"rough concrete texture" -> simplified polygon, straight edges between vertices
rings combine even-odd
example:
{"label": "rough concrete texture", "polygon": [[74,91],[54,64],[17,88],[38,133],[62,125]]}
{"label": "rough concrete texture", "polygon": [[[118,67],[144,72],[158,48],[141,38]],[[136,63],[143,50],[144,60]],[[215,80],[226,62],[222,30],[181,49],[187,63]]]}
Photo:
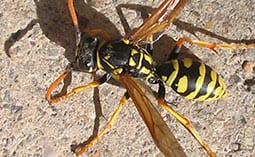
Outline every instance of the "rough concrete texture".
{"label": "rough concrete texture", "polygon": [[[67,9],[66,0],[3,0],[0,4],[0,46],[0,67],[1,71],[0,78],[0,156],[7,157],[41,157],[50,157],[75,156],[70,149],[71,144],[75,144],[85,141],[104,126],[112,113],[125,90],[117,85],[107,84],[100,86],[98,90],[89,90],[76,95],[51,107],[45,99],[46,88],[64,71],[66,65],[73,60],[75,44],[74,34],[71,20]],[[251,65],[255,63],[255,49],[243,50],[218,50],[218,55],[210,50],[193,45],[185,44],[186,48],[190,49],[201,60],[215,69],[223,76],[227,86],[228,96],[216,101],[202,102],[186,100],[173,92],[171,88],[167,88],[167,100],[175,104],[174,108],[190,120],[201,135],[219,157],[255,157],[255,73],[244,71],[241,64],[245,61],[250,61]],[[184,8],[174,25],[167,31],[168,35],[163,37],[157,51],[164,51],[155,53],[155,60],[162,61],[166,52],[170,52],[175,40],[184,36],[202,40],[226,43],[255,42],[255,0],[194,0]],[[148,131],[133,104],[130,100],[119,116],[118,120],[111,130],[82,156],[163,156],[152,141]],[[122,11],[131,28],[138,26],[142,22],[140,10],[148,10],[159,5],[159,0],[87,0],[87,4],[81,0],[75,0],[79,16],[91,28],[102,28],[109,32],[115,39],[125,34],[124,27],[120,20],[116,7],[120,5],[127,6]],[[165,111],[158,109],[189,157],[208,156],[194,138],[171,116]],[[73,72],[71,88],[91,82],[91,75],[80,72]],[[100,116],[101,111],[104,116]]]}

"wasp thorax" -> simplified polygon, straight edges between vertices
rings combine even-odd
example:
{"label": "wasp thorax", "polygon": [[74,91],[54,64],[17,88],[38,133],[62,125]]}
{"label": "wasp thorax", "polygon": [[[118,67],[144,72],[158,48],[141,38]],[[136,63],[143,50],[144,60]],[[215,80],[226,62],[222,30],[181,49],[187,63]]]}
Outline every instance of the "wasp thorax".
{"label": "wasp thorax", "polygon": [[96,51],[98,46],[98,42],[97,38],[87,37],[86,38],[85,34],[82,34],[81,36],[81,40],[77,47],[76,52],[76,62],[78,67],[81,71],[92,72],[96,71],[97,70],[96,57]]}

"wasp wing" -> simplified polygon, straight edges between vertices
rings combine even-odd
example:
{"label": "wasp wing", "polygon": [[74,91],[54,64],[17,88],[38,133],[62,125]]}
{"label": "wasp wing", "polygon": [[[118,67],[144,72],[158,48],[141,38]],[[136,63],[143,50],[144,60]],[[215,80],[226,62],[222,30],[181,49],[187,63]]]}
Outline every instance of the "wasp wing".
{"label": "wasp wing", "polygon": [[182,147],[179,144],[175,137],[170,130],[165,122],[160,115],[151,102],[138,85],[128,74],[122,74],[124,75],[120,75],[119,80],[122,85],[126,88],[136,107],[147,126],[155,143],[160,150],[165,156],[170,157],[186,157],[186,155],[183,151]]}
{"label": "wasp wing", "polygon": [[124,38],[129,40],[134,44],[144,39],[145,38],[163,30],[170,25],[170,24],[175,18],[179,13],[181,8],[190,0],[165,0],[158,8],[154,9],[154,10],[150,16],[146,19],[144,21],[142,25],[125,36]]}

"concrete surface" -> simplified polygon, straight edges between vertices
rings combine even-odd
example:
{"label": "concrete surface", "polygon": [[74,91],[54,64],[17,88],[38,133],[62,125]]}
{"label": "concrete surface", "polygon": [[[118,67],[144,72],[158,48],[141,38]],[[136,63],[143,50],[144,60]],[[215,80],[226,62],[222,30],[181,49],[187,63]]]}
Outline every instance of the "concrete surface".
{"label": "concrete surface", "polygon": [[[49,105],[45,98],[46,89],[63,71],[65,67],[73,58],[75,45],[73,27],[67,11],[66,0],[3,0],[0,4],[0,46],[0,67],[1,71],[0,78],[0,156],[7,157],[52,157],[75,156],[70,149],[70,145],[79,143],[88,140],[93,133],[104,126],[125,90],[115,85],[109,84],[104,84],[97,90],[90,90],[76,95],[53,106]],[[255,73],[242,70],[242,62],[247,61],[255,64],[255,49],[245,50],[218,50],[218,55],[211,51],[204,48],[186,44],[186,48],[190,49],[200,59],[214,68],[223,76],[228,88],[228,96],[220,100],[207,102],[201,102],[186,100],[177,95],[168,87],[167,92],[167,100],[174,103],[178,112],[190,119],[197,130],[219,157],[255,157]],[[185,7],[175,23],[168,32],[169,36],[164,36],[163,41],[158,50],[164,49],[170,51],[171,47],[178,38],[186,36],[196,39],[192,32],[203,40],[218,42],[255,42],[255,0],[234,1],[230,0],[195,0]],[[152,141],[147,129],[131,101],[129,102],[121,113],[115,126],[94,146],[83,156],[162,156]],[[88,0],[88,4],[80,0],[75,1],[81,20],[89,22],[88,27],[95,28],[105,28],[115,39],[125,34],[120,18],[115,7],[125,4],[134,9],[145,9],[149,10],[159,4],[159,0],[105,0]],[[186,152],[190,157],[207,156],[205,152],[193,137],[174,119],[163,110],[159,109],[167,123]],[[121,9],[131,28],[139,25],[142,21],[139,12],[131,9]],[[70,88],[91,82],[91,75],[74,71]],[[161,60],[165,56],[155,54],[155,60]]]}

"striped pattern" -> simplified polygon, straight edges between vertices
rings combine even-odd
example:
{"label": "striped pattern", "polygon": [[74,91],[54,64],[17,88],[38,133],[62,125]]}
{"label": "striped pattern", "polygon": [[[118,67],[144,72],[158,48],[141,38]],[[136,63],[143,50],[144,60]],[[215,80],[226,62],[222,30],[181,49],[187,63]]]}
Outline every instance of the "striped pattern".
{"label": "striped pattern", "polygon": [[170,86],[179,94],[189,99],[204,100],[213,100],[222,97],[226,95],[225,84],[224,86],[223,80],[214,70],[205,64],[195,60],[188,58],[184,58],[186,59],[180,60],[175,59],[161,65],[157,67],[157,73],[162,80],[166,83],[166,85]]}
{"label": "striped pattern", "polygon": [[130,71],[133,76],[138,77],[146,77],[147,80],[147,77],[150,77],[150,74],[154,72],[151,71],[154,69],[152,57],[144,50],[142,49],[132,49],[128,64],[129,66]]}
{"label": "striped pattern", "polygon": [[97,60],[97,64],[98,68],[110,73],[114,71],[116,69],[123,68],[123,71],[128,72],[132,77],[136,77],[141,78],[148,80],[154,79],[155,77],[154,73],[155,69],[151,55],[145,50],[136,46],[132,45],[130,45],[129,41],[124,39],[120,41],[111,41],[100,46],[96,56]]}

